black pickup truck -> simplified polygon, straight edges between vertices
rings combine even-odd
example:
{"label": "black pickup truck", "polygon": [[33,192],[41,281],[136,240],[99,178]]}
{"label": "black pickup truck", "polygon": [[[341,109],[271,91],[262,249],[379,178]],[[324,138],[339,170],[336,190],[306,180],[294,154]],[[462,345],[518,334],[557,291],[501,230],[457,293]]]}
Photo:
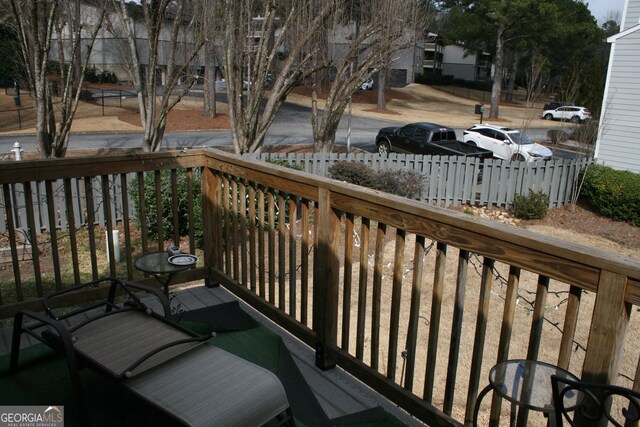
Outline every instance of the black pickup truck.
{"label": "black pickup truck", "polygon": [[492,151],[478,147],[472,144],[457,140],[455,131],[451,128],[431,123],[424,122],[410,124],[400,127],[387,127],[380,129],[376,139],[379,154],[385,156],[391,152],[433,155],[464,156],[484,158],[489,158],[493,156]]}

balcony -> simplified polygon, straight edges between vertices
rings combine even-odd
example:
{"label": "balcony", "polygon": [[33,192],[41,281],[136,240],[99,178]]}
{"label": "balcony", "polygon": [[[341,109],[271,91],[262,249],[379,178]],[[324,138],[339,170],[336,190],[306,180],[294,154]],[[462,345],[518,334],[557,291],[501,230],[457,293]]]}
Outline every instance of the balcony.
{"label": "balcony", "polygon": [[[637,310],[640,299],[640,267],[638,261],[414,201],[213,150],[183,151],[4,163],[0,169],[4,221],[0,226],[12,257],[0,277],[0,318],[9,318],[20,308],[39,308],[39,298],[51,291],[106,275],[158,285],[153,278],[145,278],[132,267],[135,257],[146,251],[163,250],[170,242],[200,256],[202,264],[176,276],[172,283],[220,285],[316,352],[315,366],[330,373],[337,366],[428,425],[470,425],[479,391],[486,385],[490,368],[500,361],[519,358],[544,361],[568,370],[585,380],[640,388]],[[510,418],[510,405],[495,397],[485,399],[480,409],[480,422]],[[530,412],[529,424],[546,424],[541,414]],[[120,248],[122,261],[106,256]],[[182,190],[188,195],[184,207],[177,194]],[[88,258],[79,256],[86,241]]]}

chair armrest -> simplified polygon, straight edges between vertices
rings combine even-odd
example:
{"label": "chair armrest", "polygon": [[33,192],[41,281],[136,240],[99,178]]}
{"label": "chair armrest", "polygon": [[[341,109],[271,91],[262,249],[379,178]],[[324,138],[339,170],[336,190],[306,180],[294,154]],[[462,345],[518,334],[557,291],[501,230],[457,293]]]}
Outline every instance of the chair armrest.
{"label": "chair armrest", "polygon": [[165,318],[171,319],[172,315],[171,312],[170,303],[168,299],[164,293],[160,289],[149,286],[144,285],[134,282],[127,281],[121,284],[126,288],[132,288],[140,290],[151,294],[157,298],[161,304],[163,308]]}
{"label": "chair armrest", "polygon": [[80,289],[90,287],[98,287],[98,286],[106,283],[110,283],[109,296],[105,303],[96,304],[90,307],[74,311],[74,312],[63,317],[68,317],[70,316],[104,304],[113,305],[113,301],[115,293],[115,289],[118,285],[122,285],[121,281],[117,279],[107,277],[67,288],[50,294],[44,297],[42,303],[45,310],[46,314],[53,318],[59,319],[60,317],[56,315],[50,302],[52,300],[63,295],[79,291]]}

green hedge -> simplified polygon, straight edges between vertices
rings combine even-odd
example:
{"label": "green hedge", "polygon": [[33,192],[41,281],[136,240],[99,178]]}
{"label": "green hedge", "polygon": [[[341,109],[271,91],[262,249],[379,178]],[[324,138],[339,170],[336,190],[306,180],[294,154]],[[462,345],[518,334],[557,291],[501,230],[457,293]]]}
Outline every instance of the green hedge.
{"label": "green hedge", "polygon": [[618,221],[627,221],[636,226],[640,226],[640,174],[627,171],[615,170],[609,167],[601,165],[590,165],[582,172],[584,180],[581,193],[599,213]]}
{"label": "green hedge", "polygon": [[519,194],[514,196],[512,210],[516,217],[526,219],[541,219],[545,217],[548,211],[549,197],[545,192],[535,192],[530,189],[527,196]]}
{"label": "green hedge", "polygon": [[[157,239],[157,215],[155,191],[155,173],[146,173],[144,179],[144,197],[146,213],[146,231],[149,238],[153,240]],[[173,224],[173,212],[171,192],[171,172],[167,170],[162,170],[161,176],[162,210],[163,240],[172,239],[174,231]],[[177,187],[179,226],[179,236],[186,236],[189,232],[187,186],[187,174],[185,169],[177,169]],[[193,177],[193,190],[192,194],[194,205],[194,235],[197,248],[203,248],[201,185],[200,174],[194,170]],[[138,179],[136,178],[130,183],[129,192],[134,208],[134,221],[139,229],[141,223],[139,215],[140,199],[138,191]]]}

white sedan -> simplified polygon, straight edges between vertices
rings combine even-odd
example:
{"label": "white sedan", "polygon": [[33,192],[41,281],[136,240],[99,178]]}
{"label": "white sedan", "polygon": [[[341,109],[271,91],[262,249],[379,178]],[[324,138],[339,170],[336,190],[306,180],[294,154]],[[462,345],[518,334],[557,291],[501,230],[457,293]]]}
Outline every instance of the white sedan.
{"label": "white sedan", "polygon": [[553,154],[550,149],[540,144],[534,142],[524,134],[517,130],[500,126],[485,124],[477,124],[468,129],[463,132],[463,137],[464,141],[489,150],[493,152],[494,157],[514,161],[525,161],[530,162],[550,159]]}
{"label": "white sedan", "polygon": [[563,106],[555,109],[547,110],[543,111],[542,117],[547,120],[563,120],[570,121],[573,123],[582,123],[591,119],[591,114],[588,109],[584,107],[574,106]]}

